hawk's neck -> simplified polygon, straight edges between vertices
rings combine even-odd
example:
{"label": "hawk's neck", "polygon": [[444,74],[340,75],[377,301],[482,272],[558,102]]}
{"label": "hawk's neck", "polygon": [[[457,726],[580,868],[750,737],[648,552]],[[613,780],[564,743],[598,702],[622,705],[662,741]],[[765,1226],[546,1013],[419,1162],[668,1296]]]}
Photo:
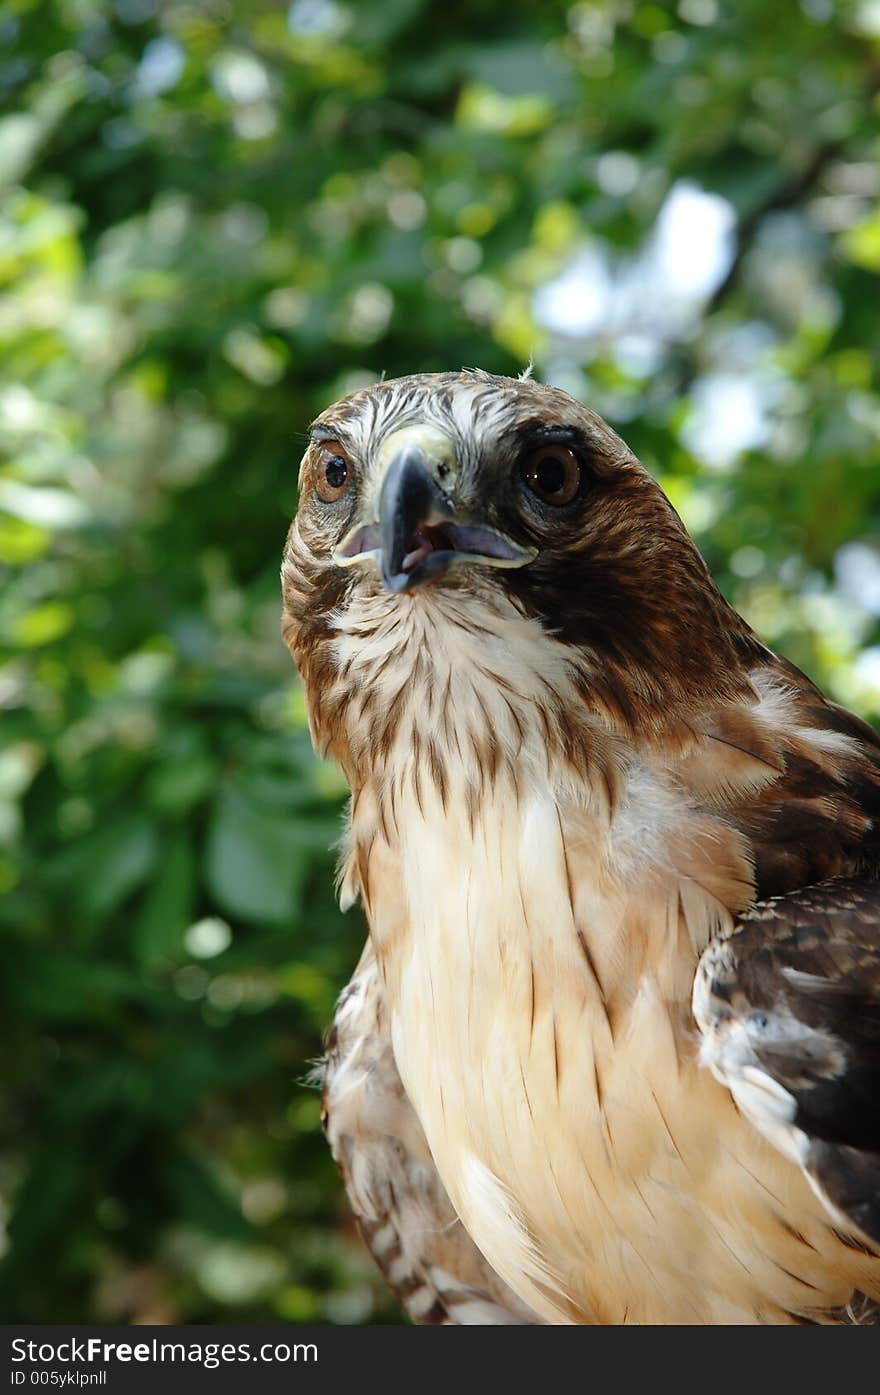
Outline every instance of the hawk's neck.
{"label": "hawk's neck", "polygon": [[[403,861],[406,896],[443,895],[443,887],[426,892],[432,857],[442,849],[443,877],[465,880],[475,871],[474,847],[481,845],[480,875],[517,897],[539,895],[553,880],[567,897],[572,942],[584,961],[592,958],[605,995],[629,994],[648,941],[663,966],[664,991],[687,997],[696,957],[711,935],[754,897],[750,851],[742,833],[708,805],[702,806],[678,771],[695,744],[694,731],[673,714],[660,714],[641,738],[614,720],[597,697],[598,660],[561,642],[499,597],[482,602],[451,592],[403,607],[398,598],[365,602],[336,620],[333,680],[321,691],[321,715],[344,740],[333,742],[353,786],[351,852],[346,868],[345,895],[360,889],[368,908],[383,874],[399,884],[394,865]],[[398,932],[371,915],[380,958],[392,955]],[[634,908],[654,889],[662,906],[662,932]],[[742,779],[751,789],[778,771],[745,758]],[[573,903],[588,896],[603,906],[602,914],[591,917]],[[417,916],[401,916],[399,935],[410,935]],[[487,864],[484,851],[494,838],[497,845]],[[457,848],[449,868],[445,854]]]}

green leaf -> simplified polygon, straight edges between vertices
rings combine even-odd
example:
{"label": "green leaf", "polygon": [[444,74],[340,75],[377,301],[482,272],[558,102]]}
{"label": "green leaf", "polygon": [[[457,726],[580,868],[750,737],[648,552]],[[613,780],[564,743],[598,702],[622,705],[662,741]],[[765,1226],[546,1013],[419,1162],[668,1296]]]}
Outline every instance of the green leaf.
{"label": "green leaf", "polygon": [[281,925],[288,924],[297,914],[304,870],[302,857],[288,821],[260,810],[234,790],[222,794],[216,806],[209,831],[206,858],[206,877],[210,889],[220,906],[231,915],[253,922]]}
{"label": "green leaf", "polygon": [[57,1244],[58,1235],[65,1233],[82,1201],[82,1195],[87,1183],[87,1159],[80,1153],[75,1138],[73,1147],[59,1147],[58,1142],[40,1147],[30,1161],[30,1168],[16,1202],[9,1225],[9,1237],[21,1262],[36,1251],[48,1252]]}
{"label": "green leaf", "polygon": [[853,262],[873,272],[880,272],[880,211],[876,211],[868,218],[848,230],[842,238],[842,244],[845,255]]}
{"label": "green leaf", "polygon": [[226,1238],[249,1239],[252,1233],[251,1228],[244,1219],[235,1198],[220,1185],[215,1175],[199,1160],[191,1155],[179,1153],[168,1159],[164,1172],[164,1180],[181,1219],[200,1230]]}
{"label": "green leaf", "polygon": [[187,812],[201,801],[212,791],[216,778],[216,765],[207,755],[195,753],[177,761],[159,766],[151,775],[148,791],[151,803],[160,812],[174,816]]}
{"label": "green leaf", "polygon": [[111,1022],[120,1016],[126,1003],[143,996],[143,983],[131,970],[56,948],[50,955],[34,945],[24,944],[16,952],[16,962],[21,978],[16,994],[16,1007],[35,1023],[51,1025],[78,1023],[93,1024]]}
{"label": "green leaf", "polygon": [[151,967],[182,952],[183,932],[192,919],[195,893],[196,869],[192,847],[185,834],[173,838],[145,898],[135,926],[134,940],[138,958],[145,967]]}
{"label": "green leaf", "polygon": [[91,836],[83,845],[83,855],[79,871],[81,905],[86,914],[100,920],[106,918],[137,888],[145,882],[155,863],[158,850],[157,830],[147,815],[141,813],[130,815]]}

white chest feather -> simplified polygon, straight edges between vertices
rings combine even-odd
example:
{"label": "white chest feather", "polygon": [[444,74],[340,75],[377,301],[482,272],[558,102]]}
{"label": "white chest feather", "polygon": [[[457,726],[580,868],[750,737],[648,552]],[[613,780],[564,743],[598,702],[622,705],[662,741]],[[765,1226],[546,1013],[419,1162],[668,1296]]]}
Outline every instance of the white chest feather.
{"label": "white chest feather", "polygon": [[[587,890],[566,872],[562,822],[552,800],[533,797],[520,806],[487,808],[472,834],[455,818],[422,818],[409,809],[399,851],[409,932],[385,961],[395,1057],[445,1186],[465,1226],[496,1271],[537,1311],[552,1321],[749,1321],[801,1307],[817,1294],[787,1268],[781,1219],[793,1205],[802,1228],[811,1213],[823,1221],[798,1171],[778,1156],[736,1112],[727,1093],[696,1063],[696,1043],[687,1019],[687,989],[677,998],[668,965],[687,953],[677,905],[670,904],[653,953],[647,933],[644,960],[628,1000],[618,992],[610,1002],[596,976],[614,971],[605,946],[635,927],[643,909],[598,880]],[[384,920],[382,895],[373,902],[373,925],[381,962]],[[388,904],[392,937],[400,908],[391,893]]]}

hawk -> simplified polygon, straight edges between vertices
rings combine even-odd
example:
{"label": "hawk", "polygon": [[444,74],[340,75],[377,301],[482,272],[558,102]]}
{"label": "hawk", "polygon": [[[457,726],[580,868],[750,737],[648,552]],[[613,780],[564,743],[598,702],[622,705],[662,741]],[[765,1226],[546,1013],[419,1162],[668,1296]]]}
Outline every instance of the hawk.
{"label": "hawk", "polygon": [[593,412],[551,386],[474,371],[403,377],[351,394],[314,422],[283,564],[284,633],[305,684],[314,746],[340,763],[352,791],[339,881],[343,908],[361,896],[370,937],[329,1033],[324,1091],[326,1132],[369,1248],[414,1321],[433,1323],[841,1323],[877,1321],[880,1294],[880,739],[764,645],[722,598],[676,512],[621,439]]}

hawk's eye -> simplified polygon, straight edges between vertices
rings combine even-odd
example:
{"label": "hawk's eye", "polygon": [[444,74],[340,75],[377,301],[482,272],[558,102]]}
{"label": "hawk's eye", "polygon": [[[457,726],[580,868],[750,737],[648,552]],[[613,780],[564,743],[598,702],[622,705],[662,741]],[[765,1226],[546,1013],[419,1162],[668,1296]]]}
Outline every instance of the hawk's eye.
{"label": "hawk's eye", "polygon": [[531,451],[526,457],[521,468],[523,480],[528,489],[543,502],[552,506],[562,506],[571,502],[579,491],[581,480],[581,466],[573,450],[561,444],[547,444]]}
{"label": "hawk's eye", "polygon": [[322,444],[316,467],[316,491],[320,499],[326,503],[331,503],[341,498],[348,488],[352,477],[351,464],[343,448],[338,441],[329,441]]}

